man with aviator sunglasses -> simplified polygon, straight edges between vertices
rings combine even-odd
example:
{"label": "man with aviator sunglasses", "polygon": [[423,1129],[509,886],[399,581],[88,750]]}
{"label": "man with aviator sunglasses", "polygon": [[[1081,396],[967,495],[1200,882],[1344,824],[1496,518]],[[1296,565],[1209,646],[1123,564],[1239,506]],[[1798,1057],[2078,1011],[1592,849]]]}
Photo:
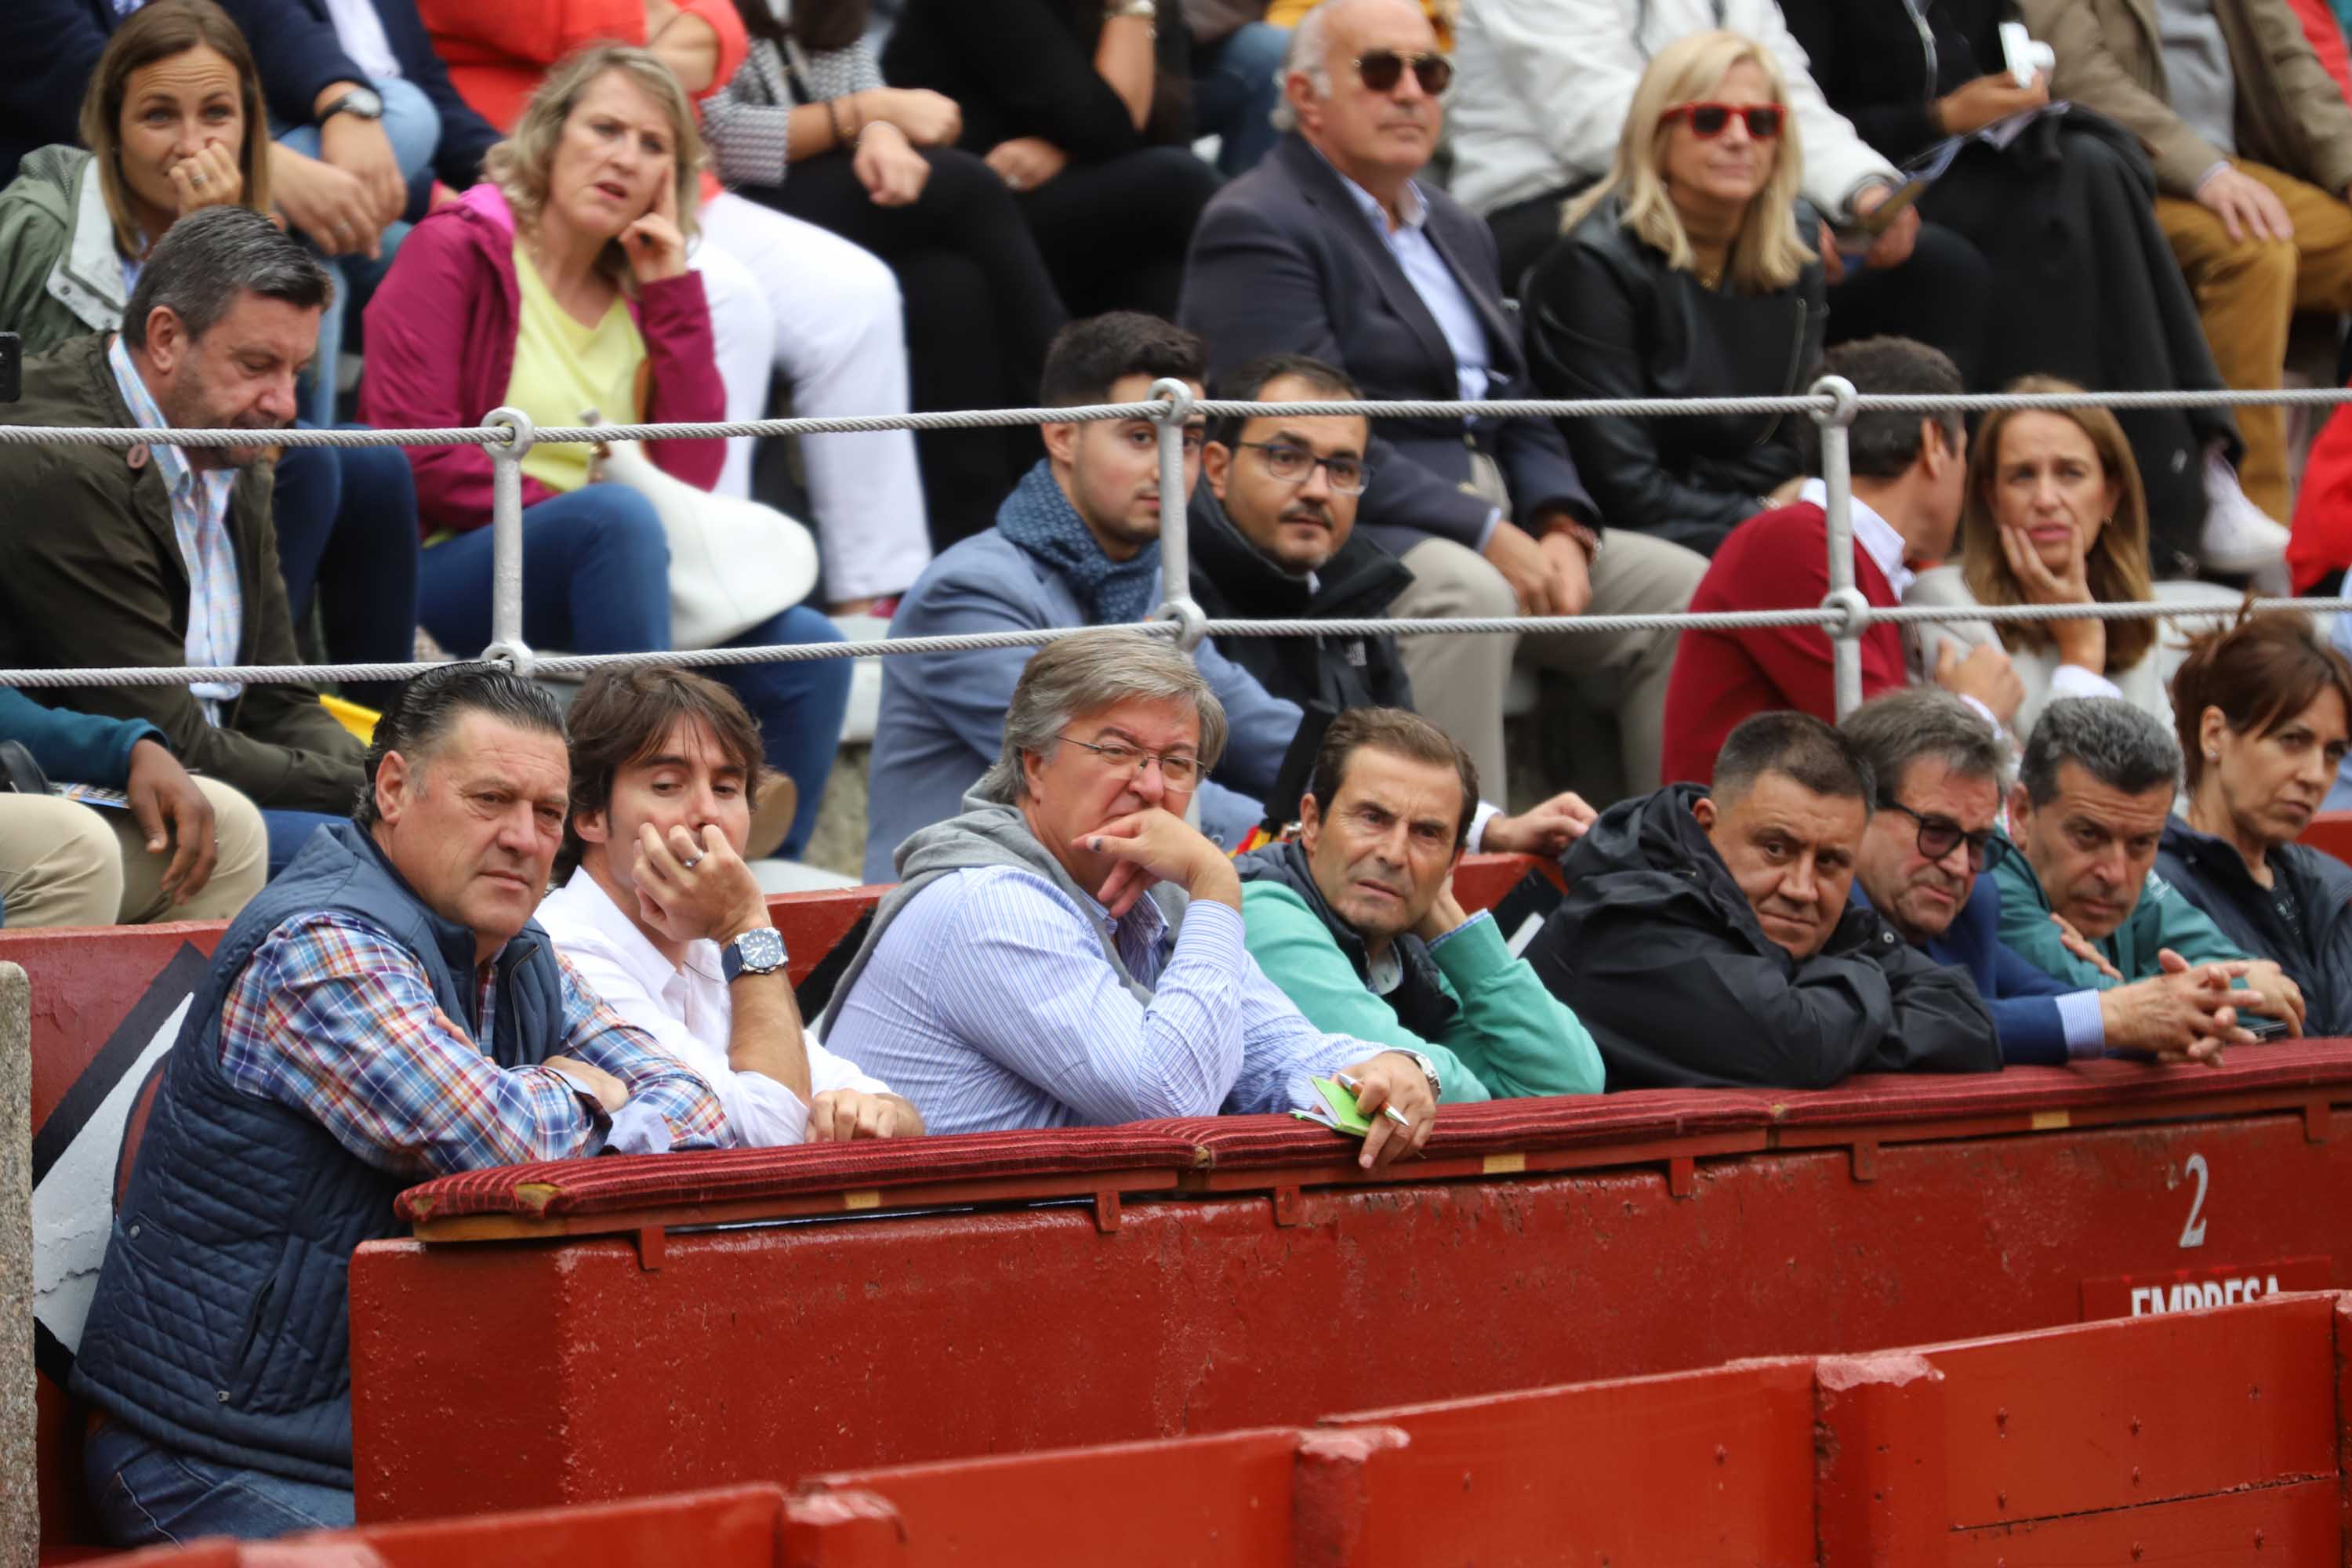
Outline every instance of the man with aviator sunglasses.
{"label": "man with aviator sunglasses", "polygon": [[[1487,401],[1533,395],[1517,320],[1507,312],[1491,233],[1447,195],[1418,180],[1435,150],[1455,71],[1416,0],[1325,0],[1298,25],[1284,79],[1288,132],[1266,159],[1213,199],[1193,236],[1181,317],[1211,343],[1214,375],[1270,353],[1305,354],[1340,367],[1373,399]],[[1397,617],[1613,615],[1681,610],[1706,565],[1695,553],[1656,539],[1602,531],[1602,520],[1552,421],[1483,416],[1378,420],[1366,457],[1370,477],[1357,504],[1359,530],[1404,562],[1412,582],[1388,610]],[[1645,791],[1657,782],[1664,692],[1675,639],[1656,628],[1529,640],[1524,651],[1574,676],[1586,700],[1619,718],[1627,788]],[[1519,637],[1403,638],[1402,654],[1419,710],[1464,746],[1486,778],[1507,777],[1502,710]]]}
{"label": "man with aviator sunglasses", "polygon": [[2218,1065],[2225,1044],[2252,1044],[2254,1037],[2239,1026],[2229,963],[2189,963],[2168,949],[2158,974],[2103,990],[2053,977],[2000,940],[2003,893],[1993,868],[2019,850],[1996,826],[2007,760],[2006,745],[1981,716],[1948,692],[1922,686],[1893,691],[1866,702],[1840,726],[1871,769],[1878,794],[1856,859],[1853,900],[1872,907],[1896,934],[1936,962],[1968,971],[1991,1011],[2004,1062],[2053,1065],[2109,1054]]}

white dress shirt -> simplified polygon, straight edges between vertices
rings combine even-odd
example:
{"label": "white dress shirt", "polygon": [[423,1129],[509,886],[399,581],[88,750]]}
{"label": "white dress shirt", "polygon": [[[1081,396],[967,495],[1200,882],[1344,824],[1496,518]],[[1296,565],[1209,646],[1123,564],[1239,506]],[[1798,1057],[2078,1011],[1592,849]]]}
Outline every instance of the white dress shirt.
{"label": "white dress shirt", "polygon": [[373,0],[323,0],[342,52],[373,82],[401,79],[402,69]]}
{"label": "white dress shirt", "polygon": [[[625,1021],[644,1030],[660,1048],[693,1070],[710,1086],[726,1115],[730,1142],[756,1146],[796,1144],[805,1140],[808,1105],[783,1085],[760,1073],[732,1069],[730,1061],[731,1004],[717,943],[705,939],[688,944],[682,967],[672,964],[583,868],[541,902],[536,918],[586,984]],[[804,1037],[814,1094],[841,1089],[888,1094],[887,1088],[810,1037]]]}

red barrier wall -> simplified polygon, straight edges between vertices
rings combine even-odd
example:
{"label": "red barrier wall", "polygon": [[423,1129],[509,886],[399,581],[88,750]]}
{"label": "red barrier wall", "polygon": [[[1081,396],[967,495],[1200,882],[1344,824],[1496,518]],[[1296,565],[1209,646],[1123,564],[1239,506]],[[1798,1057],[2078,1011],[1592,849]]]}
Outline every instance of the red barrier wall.
{"label": "red barrier wall", "polygon": [[352,1346],[362,1518],[386,1520],[602,1499],[817,1471],[1299,1422],[1334,1405],[1349,1348],[1380,1347],[1379,1370],[1347,1393],[1402,1402],[1691,1367],[1735,1357],[1845,1351],[2073,1322],[2095,1301],[2180,1271],[2352,1286],[2352,1150],[2329,1117],[2215,1107],[2202,1120],[2089,1129],[2053,1111],[2033,1134],[1898,1143],[1937,1130],[1854,1119],[1775,1132],[1843,1145],[1698,1159],[1681,1198],[1666,1167],[1692,1140],[1585,1152],[1591,1172],[1301,1191],[1259,1173],[1260,1194],[1129,1199],[1117,1229],[1100,1229],[1091,1205],[1046,1206],[670,1233],[649,1270],[630,1239],[369,1247],[352,1268]]}
{"label": "red barrier wall", "polygon": [[[2302,1294],[2247,1306],[1844,1357],[1793,1358],[1357,1413],[1297,1427],[845,1472],[716,1492],[359,1531],[389,1568],[682,1563],[799,1568],[1423,1568],[1429,1564],[1683,1563],[1977,1565],[2221,1563],[2315,1568],[2344,1560],[2345,1373],[2352,1331],[2341,1297]],[[1378,1342],[1300,1348],[1301,1379],[1330,1391],[1385,1382],[1412,1338],[1400,1332]],[[123,1562],[262,1566],[258,1555],[215,1544]]]}

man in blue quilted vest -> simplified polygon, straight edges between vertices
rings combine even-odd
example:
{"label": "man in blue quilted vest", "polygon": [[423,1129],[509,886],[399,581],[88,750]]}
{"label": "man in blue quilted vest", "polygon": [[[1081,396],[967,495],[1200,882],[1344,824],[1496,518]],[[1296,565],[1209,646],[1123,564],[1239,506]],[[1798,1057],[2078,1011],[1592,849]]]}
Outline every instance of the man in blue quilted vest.
{"label": "man in blue quilted vest", "polygon": [[346,1270],[359,1243],[397,1234],[393,1199],[406,1184],[454,1171],[599,1153],[712,1146],[724,1141],[725,1119],[709,1088],[581,984],[533,919],[562,835],[570,775],[562,717],[546,692],[493,665],[451,665],[417,677],[377,727],[354,819],[325,827],[226,931],[168,1058],[98,1282],[70,1386],[100,1414],[84,1449],[89,1485],[108,1540],[127,1547],[214,1534],[257,1538],[353,1522]]}

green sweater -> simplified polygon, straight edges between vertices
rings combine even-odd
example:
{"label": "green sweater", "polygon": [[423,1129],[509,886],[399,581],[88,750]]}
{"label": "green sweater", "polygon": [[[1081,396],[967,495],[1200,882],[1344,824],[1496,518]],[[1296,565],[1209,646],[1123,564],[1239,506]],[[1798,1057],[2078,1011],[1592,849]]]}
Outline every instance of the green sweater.
{"label": "green sweater", "polygon": [[1444,1038],[1424,1040],[1404,1027],[1388,1004],[1366,986],[1321,921],[1297,893],[1273,880],[1252,880],[1243,889],[1247,948],[1261,968],[1318,1029],[1426,1054],[1438,1065],[1444,1104],[1538,1095],[1600,1093],[1603,1087],[1602,1063],[1593,1039],[1570,1009],[1553,998],[1529,967],[1513,957],[1492,919],[1475,920],[1431,947],[1442,984],[1461,1010]]}
{"label": "green sweater", "polygon": [[2192,964],[2248,958],[2211,920],[2150,871],[2131,913],[2115,932],[2095,943],[2122,976],[2118,982],[2065,949],[2057,927],[2051,921],[2052,905],[2023,852],[2012,848],[1993,869],[2001,895],[2000,937],[2002,943],[2056,979],[2082,988],[2104,989],[2160,974],[2158,953],[2168,946]]}

